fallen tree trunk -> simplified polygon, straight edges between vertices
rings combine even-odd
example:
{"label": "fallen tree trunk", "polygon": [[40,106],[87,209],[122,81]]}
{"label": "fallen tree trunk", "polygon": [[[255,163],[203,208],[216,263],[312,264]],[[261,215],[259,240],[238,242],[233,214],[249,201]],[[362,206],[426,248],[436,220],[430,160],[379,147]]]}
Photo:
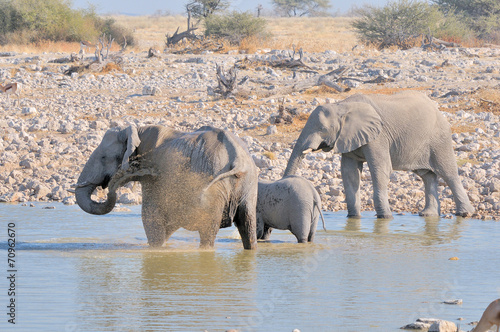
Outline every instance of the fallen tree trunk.
{"label": "fallen tree trunk", "polygon": [[166,36],[166,45],[167,47],[172,46],[176,44],[185,38],[190,39],[198,39],[198,36],[197,36],[191,32],[198,29],[199,28],[194,27],[190,28],[184,32],[178,33],[179,27],[178,27],[174,34],[171,37],[168,33]]}
{"label": "fallen tree trunk", "polygon": [[435,49],[442,50],[446,48],[447,47],[460,47],[462,46],[458,44],[453,42],[447,42],[434,37],[430,33],[426,35],[422,35],[422,48],[425,50],[429,50]]}
{"label": "fallen tree trunk", "polygon": [[293,52],[291,55],[289,51],[289,58],[273,60],[269,60],[251,59],[246,58],[242,60],[237,61],[237,66],[243,68],[244,68],[246,64],[259,65],[263,65],[278,68],[284,68],[293,69],[301,67],[306,68],[312,70],[310,67],[303,62],[303,52],[302,47],[299,51],[299,57],[297,60],[295,57],[296,51],[293,45]]}
{"label": "fallen tree trunk", "polygon": [[326,74],[321,74],[305,79],[296,79],[291,83],[280,86],[285,82],[277,80],[266,80],[249,78],[241,82],[239,85],[241,85],[245,82],[250,82],[261,85],[258,87],[239,87],[237,92],[235,94],[241,97],[247,97],[253,94],[265,97],[269,97],[274,95],[287,94],[295,92],[301,92],[316,86],[326,86],[340,93],[350,91],[351,88],[342,84],[343,81],[352,80],[367,84],[378,84],[392,82],[396,80],[391,77],[381,75],[373,79],[367,80],[363,80],[358,78],[343,76],[352,70],[352,68],[348,66],[342,66]]}

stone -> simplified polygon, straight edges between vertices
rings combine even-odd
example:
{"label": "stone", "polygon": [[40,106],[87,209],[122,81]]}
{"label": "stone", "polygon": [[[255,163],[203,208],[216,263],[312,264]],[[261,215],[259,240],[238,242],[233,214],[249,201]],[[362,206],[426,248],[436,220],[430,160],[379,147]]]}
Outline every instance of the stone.
{"label": "stone", "polygon": [[42,184],[39,184],[34,187],[34,192],[35,198],[39,199],[44,198],[50,193],[51,193],[51,190],[46,186]]}
{"label": "stone", "polygon": [[152,95],[150,96],[160,95],[161,93],[161,89],[157,87],[154,87],[147,85],[143,87],[142,94],[145,95]]}
{"label": "stone", "polygon": [[422,322],[415,322],[406,325],[400,328],[400,329],[411,330],[423,330],[427,331],[430,328],[431,324]]}
{"label": "stone", "polygon": [[277,133],[278,132],[277,127],[276,125],[270,125],[272,126],[268,126],[266,130],[266,134],[269,135],[273,135]]}
{"label": "stone", "polygon": [[24,115],[34,115],[38,113],[35,107],[23,107],[21,113]]}
{"label": "stone", "polygon": [[443,320],[439,320],[439,321],[433,323],[430,327],[428,331],[429,332],[455,332],[457,331],[457,327],[455,323],[448,321]]}
{"label": "stone", "polygon": [[137,194],[133,193],[123,193],[125,194],[120,195],[117,200],[117,203],[124,204],[140,204],[141,201]]}
{"label": "stone", "polygon": [[16,202],[20,202],[25,200],[24,194],[21,192],[12,192],[0,196],[0,202],[6,202],[11,203]]}

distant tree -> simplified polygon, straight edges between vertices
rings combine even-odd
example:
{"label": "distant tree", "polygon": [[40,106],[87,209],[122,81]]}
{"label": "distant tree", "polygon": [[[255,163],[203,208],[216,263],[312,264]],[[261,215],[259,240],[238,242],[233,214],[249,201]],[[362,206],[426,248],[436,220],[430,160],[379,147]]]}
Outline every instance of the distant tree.
{"label": "distant tree", "polygon": [[206,18],[212,14],[218,11],[223,11],[229,7],[229,0],[191,0],[186,3],[185,7],[187,12],[194,18],[201,20]]}
{"label": "distant tree", "polygon": [[314,16],[330,8],[329,0],[272,0],[272,3],[275,8],[277,12],[284,16],[292,17],[295,16],[305,16],[307,15]]}
{"label": "distant tree", "polygon": [[455,14],[461,16],[466,23],[471,28],[482,38],[488,38],[489,35],[495,32],[500,33],[500,0],[431,0],[440,7],[443,12]]}

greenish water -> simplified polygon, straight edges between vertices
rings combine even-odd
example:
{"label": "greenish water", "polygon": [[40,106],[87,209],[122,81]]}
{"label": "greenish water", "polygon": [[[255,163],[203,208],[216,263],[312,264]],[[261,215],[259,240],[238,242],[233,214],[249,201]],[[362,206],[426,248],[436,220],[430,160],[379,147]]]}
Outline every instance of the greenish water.
{"label": "greenish water", "polygon": [[[76,206],[53,205],[56,209],[46,210],[41,203],[32,208],[16,205],[1,204],[0,212],[0,309],[0,331],[224,331],[231,328],[243,331],[291,331],[296,328],[302,331],[399,331],[400,327],[420,317],[447,319],[461,325],[462,331],[472,329],[466,323],[479,319],[486,306],[500,295],[500,222],[463,219],[426,219],[412,215],[395,216],[392,221],[378,221],[370,211],[360,220],[347,220],[344,212],[325,213],[327,232],[317,229],[315,244],[297,244],[294,236],[286,231],[273,231],[270,243],[259,243],[257,251],[245,251],[233,228],[220,230],[214,251],[198,251],[198,233],[181,230],[177,231],[162,250],[153,250],[148,248],[140,216],[140,206],[131,207],[132,212],[116,212],[103,216],[93,216],[85,213]],[[9,223],[15,223],[16,325],[8,324],[9,287],[7,231]],[[440,302],[452,299],[463,299],[463,305],[445,305]]]}

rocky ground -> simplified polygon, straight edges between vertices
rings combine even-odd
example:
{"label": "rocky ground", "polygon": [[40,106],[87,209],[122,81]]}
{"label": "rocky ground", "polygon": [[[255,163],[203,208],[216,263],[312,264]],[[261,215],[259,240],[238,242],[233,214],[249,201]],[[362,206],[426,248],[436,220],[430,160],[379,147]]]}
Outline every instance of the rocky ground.
{"label": "rocky ground", "polygon": [[[451,124],[459,169],[464,185],[477,212],[476,218],[500,220],[500,123],[500,49],[489,48],[467,49],[457,47],[431,53],[418,48],[405,51],[380,51],[358,48],[354,51],[340,54],[333,51],[304,54],[303,61],[311,69],[294,71],[274,68],[264,61],[286,58],[289,53],[278,50],[260,50],[255,54],[218,54],[184,55],[162,54],[148,59],[147,52],[122,54],[120,64],[107,66],[102,72],[85,71],[68,75],[63,73],[76,63],[53,63],[69,54],[0,54],[0,82],[17,82],[22,84],[19,104],[15,96],[0,95],[3,116],[0,120],[0,202],[57,201],[72,205],[75,201],[71,189],[88,157],[98,144],[107,129],[114,126],[130,124],[139,125],[160,124],[188,132],[206,124],[233,131],[246,142],[263,179],[277,179],[281,177],[293,146],[309,113],[319,104],[341,100],[355,93],[391,93],[405,89],[421,90],[436,101]],[[324,210],[345,210],[339,156],[328,153],[308,154],[299,173],[313,182],[322,197]],[[390,185],[390,202],[395,212],[414,213],[423,207],[423,184],[410,172],[394,172]],[[217,86],[216,63],[228,68],[247,57],[263,63],[253,63],[238,71],[238,80],[248,77],[236,98],[222,99],[212,93]],[[284,93],[281,88],[329,72],[343,66],[349,69],[342,76],[351,78],[343,81],[344,92],[322,86]],[[119,203],[136,204],[141,202],[140,184],[130,183],[119,192]],[[451,218],[454,208],[450,189],[443,183],[439,186],[443,214]],[[362,202],[365,210],[373,210],[369,172],[365,168],[362,187]],[[295,115],[292,123],[274,123],[281,103],[284,109]],[[376,78],[382,83],[365,83]]]}

